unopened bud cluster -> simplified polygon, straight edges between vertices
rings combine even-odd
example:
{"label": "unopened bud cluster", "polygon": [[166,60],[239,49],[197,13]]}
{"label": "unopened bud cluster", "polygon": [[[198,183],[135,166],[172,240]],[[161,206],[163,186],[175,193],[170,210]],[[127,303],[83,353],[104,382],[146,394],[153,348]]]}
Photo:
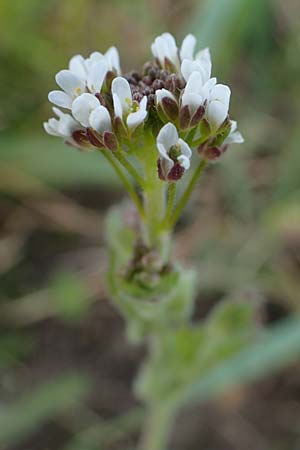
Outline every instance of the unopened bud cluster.
{"label": "unopened bud cluster", "polygon": [[[164,33],[155,39],[151,47],[153,57],[152,61],[146,63],[140,72],[135,71],[122,75],[118,50],[113,46],[104,54],[95,51],[87,59],[78,54],[71,59],[67,70],[61,70],[56,76],[56,81],[61,90],[56,90],[49,93],[49,100],[56,106],[52,109],[58,118],[52,118],[43,126],[49,134],[63,137],[68,144],[81,149],[99,149],[127,153],[143,145],[143,137],[151,135],[156,142],[158,173],[160,179],[170,181],[178,181],[190,166],[192,150],[201,158],[209,161],[218,159],[231,143],[240,143],[244,141],[237,129],[237,124],[229,119],[230,90],[228,86],[217,83],[216,77],[211,77],[212,67],[210,53],[207,48],[195,54],[196,40],[192,34],[187,35],[178,50],[174,37],[168,33]],[[63,113],[59,107],[69,111]]]}

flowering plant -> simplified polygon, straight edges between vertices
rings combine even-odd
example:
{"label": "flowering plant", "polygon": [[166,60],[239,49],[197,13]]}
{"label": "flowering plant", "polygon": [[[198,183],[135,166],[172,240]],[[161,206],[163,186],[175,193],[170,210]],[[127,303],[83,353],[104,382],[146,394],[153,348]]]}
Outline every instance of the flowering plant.
{"label": "flowering plant", "polygon": [[[49,92],[49,100],[55,105],[53,109],[58,119],[52,118],[43,125],[48,134],[62,137],[70,145],[84,151],[97,150],[107,159],[120,178],[136,209],[125,207],[112,210],[107,221],[107,234],[110,250],[108,282],[112,296],[126,319],[130,338],[137,343],[145,338],[150,345],[149,354],[136,384],[136,393],[147,403],[150,413],[141,447],[146,450],[164,449],[171,420],[187,385],[200,373],[208,370],[219,359],[237,350],[249,337],[252,309],[228,302],[217,309],[205,324],[190,326],[189,321],[194,299],[195,272],[183,268],[172,259],[170,239],[175,226],[205,167],[220,158],[230,144],[243,142],[242,136],[237,130],[237,123],[229,119],[230,88],[211,76],[212,66],[210,53],[207,48],[195,53],[196,39],[192,34],[187,35],[178,50],[174,37],[167,32],[155,38],[151,48],[153,59],[145,64],[140,72],[133,71],[122,75],[118,51],[113,46],[104,54],[95,51],[87,59],[78,54],[71,59],[67,70],[61,70],[56,76],[56,82],[61,89]],[[240,318],[235,323],[233,317]]]}

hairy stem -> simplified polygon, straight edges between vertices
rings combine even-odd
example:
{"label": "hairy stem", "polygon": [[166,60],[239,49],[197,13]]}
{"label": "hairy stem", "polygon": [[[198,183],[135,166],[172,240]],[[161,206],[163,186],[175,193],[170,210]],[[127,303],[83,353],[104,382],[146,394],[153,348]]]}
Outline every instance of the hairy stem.
{"label": "hairy stem", "polygon": [[169,224],[170,222],[170,228],[172,229],[176,224],[184,208],[190,197],[195,186],[203,171],[207,164],[207,161],[203,160],[199,162],[199,164],[189,182],[172,215]]}
{"label": "hairy stem", "polygon": [[167,228],[169,227],[169,222],[173,211],[176,194],[176,183],[174,182],[170,182],[168,186],[168,197],[166,211],[165,216],[162,222],[162,227]]}
{"label": "hairy stem", "polygon": [[163,257],[167,257],[168,247],[168,235],[165,230],[162,230],[161,223],[165,213],[166,202],[165,193],[166,184],[158,178],[157,169],[157,151],[153,140],[150,139],[144,153],[143,158],[145,178],[144,198],[145,214],[145,238],[147,245],[158,250]]}
{"label": "hairy stem", "polygon": [[114,155],[122,165],[130,174],[139,186],[143,189],[145,184],[143,179],[139,174],[135,168],[123,155],[121,151],[116,151],[115,150]]}
{"label": "hairy stem", "polygon": [[137,194],[132,184],[128,179],[121,168],[118,163],[114,158],[110,151],[104,150],[100,151],[106,158],[112,166],[117,174],[121,180],[128,193],[133,201],[142,219],[146,218],[145,217],[144,209],[140,199]]}
{"label": "hairy stem", "polygon": [[146,419],[144,433],[143,433],[139,449],[142,450],[166,450],[167,445],[174,414],[173,409],[168,405],[164,404],[160,404],[150,410],[147,418]]}

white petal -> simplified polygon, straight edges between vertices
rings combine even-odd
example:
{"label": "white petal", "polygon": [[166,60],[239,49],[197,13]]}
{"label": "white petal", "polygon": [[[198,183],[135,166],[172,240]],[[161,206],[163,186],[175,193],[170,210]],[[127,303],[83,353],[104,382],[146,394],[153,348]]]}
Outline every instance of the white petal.
{"label": "white petal", "polygon": [[237,130],[237,121],[231,120],[231,129],[230,133],[232,133]]}
{"label": "white petal", "polygon": [[183,155],[189,159],[191,158],[192,154],[192,152],[189,146],[183,139],[179,138],[178,143],[179,144],[182,155]]}
{"label": "white petal", "polygon": [[229,107],[230,98],[231,92],[229,87],[225,85],[221,84],[218,84],[214,86],[211,92],[210,99],[213,100],[217,100],[223,103],[228,107]]}
{"label": "white petal", "polygon": [[157,148],[161,158],[161,163],[163,168],[163,172],[167,175],[174,165],[174,161],[170,158],[164,145],[158,142],[157,143]]}
{"label": "white petal", "polygon": [[134,129],[144,121],[147,115],[147,111],[138,110],[137,112],[131,113],[128,116],[126,122],[127,122],[127,126],[131,129]]}
{"label": "white petal", "polygon": [[184,155],[180,155],[177,159],[177,160],[182,167],[186,170],[188,170],[190,166],[190,159]]}
{"label": "white petal", "polygon": [[177,143],[178,139],[178,133],[176,127],[171,123],[167,123],[167,124],[163,126],[158,134],[157,139],[157,143],[162,145],[166,148],[167,152],[171,147]]}
{"label": "white petal", "polygon": [[66,114],[62,112],[59,108],[53,107],[52,109],[55,114],[60,118],[61,118]]}
{"label": "white petal", "polygon": [[51,126],[49,122],[51,121],[49,120],[48,122],[44,122],[43,125],[43,126],[45,130],[49,135],[56,136],[60,136],[60,135],[56,129],[52,126]]}
{"label": "white petal", "polygon": [[201,74],[202,81],[202,85],[203,84],[210,78],[211,72],[211,63],[207,61],[202,61],[196,60],[192,61],[185,58],[182,62],[181,66],[181,70],[183,78],[187,81],[193,72],[200,72],[198,73]]}
{"label": "white petal", "polygon": [[244,139],[240,132],[236,131],[232,133],[225,139],[224,143],[225,145],[229,145],[234,143],[239,144],[244,142]]}
{"label": "white petal", "polygon": [[79,124],[69,114],[66,114],[59,120],[58,131],[62,137],[71,137],[72,133],[77,129],[81,128]]}
{"label": "white petal", "polygon": [[91,69],[92,65],[100,61],[106,61],[106,60],[105,56],[101,53],[97,51],[94,51],[96,52],[91,53],[89,57],[85,60],[85,64],[87,68],[88,72]]}
{"label": "white petal", "polygon": [[205,60],[211,62],[211,56],[210,51],[208,47],[205,48],[199,51],[196,55],[196,59],[203,60]]}
{"label": "white petal", "polygon": [[105,131],[111,131],[111,119],[108,111],[104,106],[100,105],[97,108],[92,111],[89,117],[89,122],[91,127],[95,130],[100,133],[102,133]]}
{"label": "white petal", "polygon": [[75,75],[69,70],[61,70],[61,71],[57,73],[55,78],[57,83],[62,90],[72,97],[75,97],[82,94],[84,92],[85,88],[85,83],[79,77]]}
{"label": "white petal", "polygon": [[208,104],[206,111],[206,115],[208,120],[211,125],[217,128],[223,123],[226,118],[228,114],[228,106],[221,102],[217,100],[214,100]]}
{"label": "white petal", "polygon": [[105,56],[107,59],[110,71],[111,70],[115,70],[119,76],[121,74],[120,61],[119,53],[116,47],[112,46],[114,47],[110,47],[105,54]]}
{"label": "white petal", "polygon": [[166,97],[171,99],[175,101],[177,103],[176,97],[169,91],[163,88],[163,89],[156,90],[155,95],[156,93],[156,102],[159,103],[163,100],[162,99]]}
{"label": "white petal", "polygon": [[204,99],[208,99],[209,101],[211,94],[211,92],[213,88],[216,84],[217,83],[217,79],[215,77],[210,79],[203,85],[203,87],[202,91]]}
{"label": "white petal", "polygon": [[85,61],[82,55],[76,55],[72,57],[69,63],[69,68],[71,72],[82,80],[85,81],[86,79],[87,73],[85,65]]}
{"label": "white petal", "polygon": [[95,94],[100,92],[107,73],[108,68],[106,63],[103,59],[91,65],[88,75],[87,84],[90,91]]}
{"label": "white petal", "polygon": [[75,119],[79,122],[85,127],[89,127],[89,117],[92,111],[98,107],[99,105],[99,101],[94,95],[87,93],[85,93],[81,95],[81,96],[74,100],[72,107],[72,113]]}
{"label": "white petal", "polygon": [[197,42],[195,36],[191,34],[188,34],[184,39],[181,46],[180,52],[180,56],[181,60],[185,59],[189,59],[192,60],[193,58],[195,47]]}
{"label": "white petal", "polygon": [[71,109],[72,105],[72,98],[64,92],[57,90],[53,91],[52,91],[48,94],[48,98],[50,102],[60,107]]}
{"label": "white petal", "polygon": [[130,86],[128,82],[125,78],[121,77],[117,77],[113,80],[112,85],[112,93],[114,97],[114,94],[118,96],[122,109],[123,113],[129,112],[128,111],[132,103],[132,96]]}
{"label": "white petal", "polygon": [[123,116],[123,112],[121,103],[117,94],[113,94],[113,98],[114,112],[115,116],[118,117],[122,119]]}
{"label": "white petal", "polygon": [[151,47],[152,52],[155,57],[158,58],[162,66],[164,65],[165,58],[168,58],[176,67],[179,65],[178,54],[177,56],[178,51],[175,39],[170,33],[164,33],[157,37]]}
{"label": "white petal", "polygon": [[184,92],[187,93],[195,93],[200,94],[202,91],[203,86],[202,77],[200,73],[196,71],[192,72],[188,79]]}
{"label": "white petal", "polygon": [[175,39],[170,33],[164,33],[163,32],[162,37],[164,40],[164,45],[166,49],[166,55],[174,64],[178,63],[178,55],[177,57],[178,50]]}
{"label": "white petal", "polygon": [[184,93],[182,96],[181,103],[183,107],[187,105],[189,106],[192,114],[199,108],[199,106],[203,104],[204,100],[204,99],[201,95],[197,94],[189,93]]}

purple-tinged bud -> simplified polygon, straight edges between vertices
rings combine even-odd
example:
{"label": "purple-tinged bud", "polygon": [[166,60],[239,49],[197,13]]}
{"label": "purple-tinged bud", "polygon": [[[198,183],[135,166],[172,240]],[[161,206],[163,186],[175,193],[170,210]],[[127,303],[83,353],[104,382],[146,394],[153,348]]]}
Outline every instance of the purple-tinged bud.
{"label": "purple-tinged bud", "polygon": [[190,109],[188,105],[185,105],[184,107],[180,109],[179,114],[179,123],[180,129],[182,129],[183,130],[188,128],[190,123],[191,117],[190,113]]}
{"label": "purple-tinged bud", "polygon": [[164,65],[165,69],[169,72],[174,73],[176,72],[176,68],[173,63],[168,59],[170,58],[165,57],[164,60]]}
{"label": "purple-tinged bud", "polygon": [[114,122],[114,130],[118,140],[123,140],[121,139],[128,136],[128,134],[127,130],[121,118],[119,117],[115,117]]}
{"label": "purple-tinged bud", "polygon": [[173,121],[177,120],[179,111],[176,101],[169,97],[165,96],[164,98],[163,96],[161,103],[162,103],[162,107],[164,111],[165,114],[169,120]]}
{"label": "purple-tinged bud", "polygon": [[76,143],[80,146],[86,147],[90,145],[90,143],[86,130],[76,130],[72,132],[72,137]]}
{"label": "purple-tinged bud", "polygon": [[112,82],[113,80],[116,76],[116,74],[112,71],[108,71],[106,75],[105,82],[107,90],[110,91]]}
{"label": "purple-tinged bud", "polygon": [[200,105],[193,115],[191,120],[190,122],[190,126],[192,127],[196,126],[200,122],[203,117],[205,113],[205,109],[203,105]]}
{"label": "purple-tinged bud", "polygon": [[99,148],[103,148],[104,147],[103,142],[100,135],[95,130],[91,128],[87,128],[86,130],[86,134],[90,143],[95,147]]}
{"label": "purple-tinged bud", "polygon": [[185,171],[184,167],[179,164],[180,163],[175,163],[173,167],[171,169],[167,174],[164,173],[161,161],[159,158],[157,162],[158,174],[159,178],[163,181],[176,181],[180,180],[183,175]]}
{"label": "purple-tinged bud", "polygon": [[200,121],[200,128],[199,126],[201,137],[204,138],[209,136],[211,132],[211,128],[209,123],[205,118]]}
{"label": "purple-tinged bud", "polygon": [[102,106],[106,106],[106,104],[105,95],[101,93],[96,93],[95,96],[99,101]]}
{"label": "purple-tinged bud", "polygon": [[202,157],[208,161],[214,161],[218,159],[222,154],[223,153],[223,149],[219,147],[215,146],[216,147],[209,147],[203,146],[203,148],[198,150]]}
{"label": "purple-tinged bud", "polygon": [[174,165],[168,174],[168,176],[167,177],[169,181],[178,181],[183,175],[185,171],[184,167],[179,164],[180,163],[175,163]]}
{"label": "purple-tinged bud", "polygon": [[103,134],[103,139],[105,147],[112,151],[116,150],[118,147],[118,143],[115,134],[109,131],[105,131]]}

